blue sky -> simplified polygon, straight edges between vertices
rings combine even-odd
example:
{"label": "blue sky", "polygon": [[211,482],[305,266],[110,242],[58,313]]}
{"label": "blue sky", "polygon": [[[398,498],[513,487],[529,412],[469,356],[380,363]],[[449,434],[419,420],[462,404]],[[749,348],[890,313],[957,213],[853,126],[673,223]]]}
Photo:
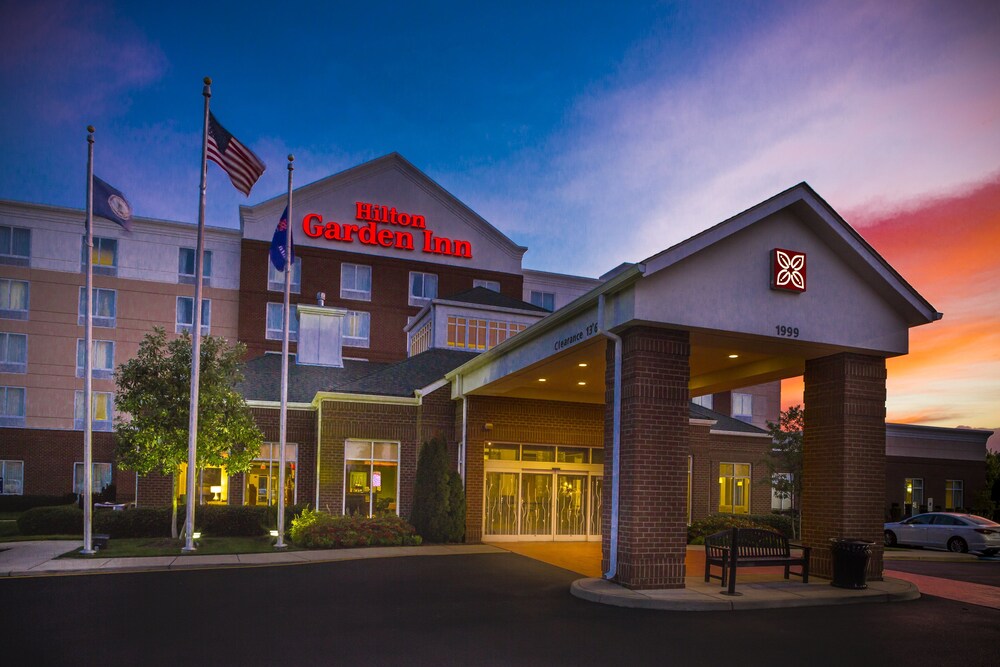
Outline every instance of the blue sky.
{"label": "blue sky", "polygon": [[[624,261],[640,260],[801,181],[807,181],[861,232],[868,226],[890,227],[913,211],[970,192],[987,193],[978,229],[986,229],[1000,205],[989,188],[1000,176],[1000,2],[586,2],[422,3],[186,2],[2,2],[0,77],[0,198],[84,207],[87,124],[96,125],[96,173],[125,192],[140,216],[195,221],[198,201],[202,76],[214,77],[212,109],[223,124],[270,166],[247,201],[216,166],[209,165],[208,223],[237,226],[239,204],[261,201],[285,190],[285,155],[295,153],[297,186],[396,150],[517,242],[529,247],[525,267],[595,276]],[[970,406],[931,423],[1000,424],[1000,344],[994,335],[991,354],[968,359],[987,389],[953,401]],[[997,320],[1000,271],[989,265],[968,297],[969,311]],[[909,278],[947,316],[950,294],[936,298],[937,277]],[[913,374],[913,394],[921,393],[921,374]]]}

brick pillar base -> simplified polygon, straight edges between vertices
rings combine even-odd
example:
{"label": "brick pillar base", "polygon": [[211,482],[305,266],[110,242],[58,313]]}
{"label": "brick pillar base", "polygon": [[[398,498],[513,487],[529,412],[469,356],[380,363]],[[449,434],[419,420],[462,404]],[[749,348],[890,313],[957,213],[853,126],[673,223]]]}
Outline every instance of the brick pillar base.
{"label": "brick pillar base", "polygon": [[[687,332],[634,326],[623,333],[622,390],[619,521],[616,582],[631,589],[684,588],[686,537],[687,452],[689,435],[689,337]],[[614,344],[609,342],[607,351],[605,430],[605,499],[602,520],[602,571],[607,573],[610,557],[611,496],[614,388]]]}
{"label": "brick pillar base", "polygon": [[804,402],[805,419],[802,508],[803,544],[813,547],[810,571],[819,576],[832,577],[830,538],[859,538],[875,542],[868,572],[868,579],[881,580],[883,568],[883,533],[885,482],[885,360],[879,357],[842,353],[806,362]]}

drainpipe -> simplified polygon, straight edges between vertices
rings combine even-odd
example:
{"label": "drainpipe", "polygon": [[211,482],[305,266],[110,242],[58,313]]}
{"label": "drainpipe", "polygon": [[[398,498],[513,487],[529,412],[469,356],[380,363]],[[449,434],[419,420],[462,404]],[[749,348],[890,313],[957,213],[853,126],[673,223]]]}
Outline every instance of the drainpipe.
{"label": "drainpipe", "polygon": [[615,343],[614,356],[613,407],[612,470],[611,526],[608,571],[604,573],[604,579],[611,580],[617,575],[617,559],[618,537],[620,473],[620,427],[621,423],[622,355],[622,339],[617,335],[605,329],[604,309],[605,305],[605,294],[600,294],[598,302],[598,321],[599,333]]}
{"label": "drainpipe", "polygon": [[463,393],[462,400],[462,428],[461,441],[458,453],[458,470],[464,485],[466,478],[466,460],[467,426],[467,398]]}
{"label": "drainpipe", "polygon": [[320,507],[320,471],[321,449],[322,415],[322,401],[320,401],[317,412],[317,419],[316,466],[315,500],[314,511],[319,511]]}

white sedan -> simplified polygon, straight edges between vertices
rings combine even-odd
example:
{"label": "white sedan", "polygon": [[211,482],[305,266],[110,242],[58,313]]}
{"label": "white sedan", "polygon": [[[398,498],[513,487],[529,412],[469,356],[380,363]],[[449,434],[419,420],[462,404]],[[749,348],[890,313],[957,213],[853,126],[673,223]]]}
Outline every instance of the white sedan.
{"label": "white sedan", "polygon": [[898,522],[884,523],[884,538],[886,546],[902,545],[939,548],[955,552],[977,552],[989,556],[1000,552],[1000,524],[976,515],[945,512],[933,512],[916,515]]}

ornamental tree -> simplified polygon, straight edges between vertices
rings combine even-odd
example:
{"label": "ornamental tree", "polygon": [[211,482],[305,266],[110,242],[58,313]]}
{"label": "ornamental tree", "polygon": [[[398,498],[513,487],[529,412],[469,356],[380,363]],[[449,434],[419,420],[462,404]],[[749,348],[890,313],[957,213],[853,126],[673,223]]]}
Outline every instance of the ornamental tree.
{"label": "ornamental tree", "polygon": [[[178,479],[181,468],[188,460],[192,340],[188,332],[168,342],[164,329],[157,327],[143,338],[136,356],[118,367],[115,374],[117,388],[116,406],[121,414],[116,420],[116,460],[120,469],[132,469],[143,475],[156,472],[171,476],[173,481],[171,533],[177,538]],[[222,337],[204,336],[201,342],[197,452],[197,470],[209,466],[225,466],[230,473],[246,472],[259,452],[263,438],[243,398],[234,388],[242,379],[242,359],[246,348],[241,343],[231,345]]]}
{"label": "ornamental tree", "polygon": [[793,522],[793,532],[797,531],[801,536],[801,515],[797,508],[798,500],[801,496],[803,485],[803,446],[804,412],[801,406],[793,406],[781,412],[778,423],[767,421],[768,431],[772,438],[772,448],[764,456],[761,462],[768,471],[766,482],[773,487],[775,496],[781,499],[789,499],[797,517]]}

